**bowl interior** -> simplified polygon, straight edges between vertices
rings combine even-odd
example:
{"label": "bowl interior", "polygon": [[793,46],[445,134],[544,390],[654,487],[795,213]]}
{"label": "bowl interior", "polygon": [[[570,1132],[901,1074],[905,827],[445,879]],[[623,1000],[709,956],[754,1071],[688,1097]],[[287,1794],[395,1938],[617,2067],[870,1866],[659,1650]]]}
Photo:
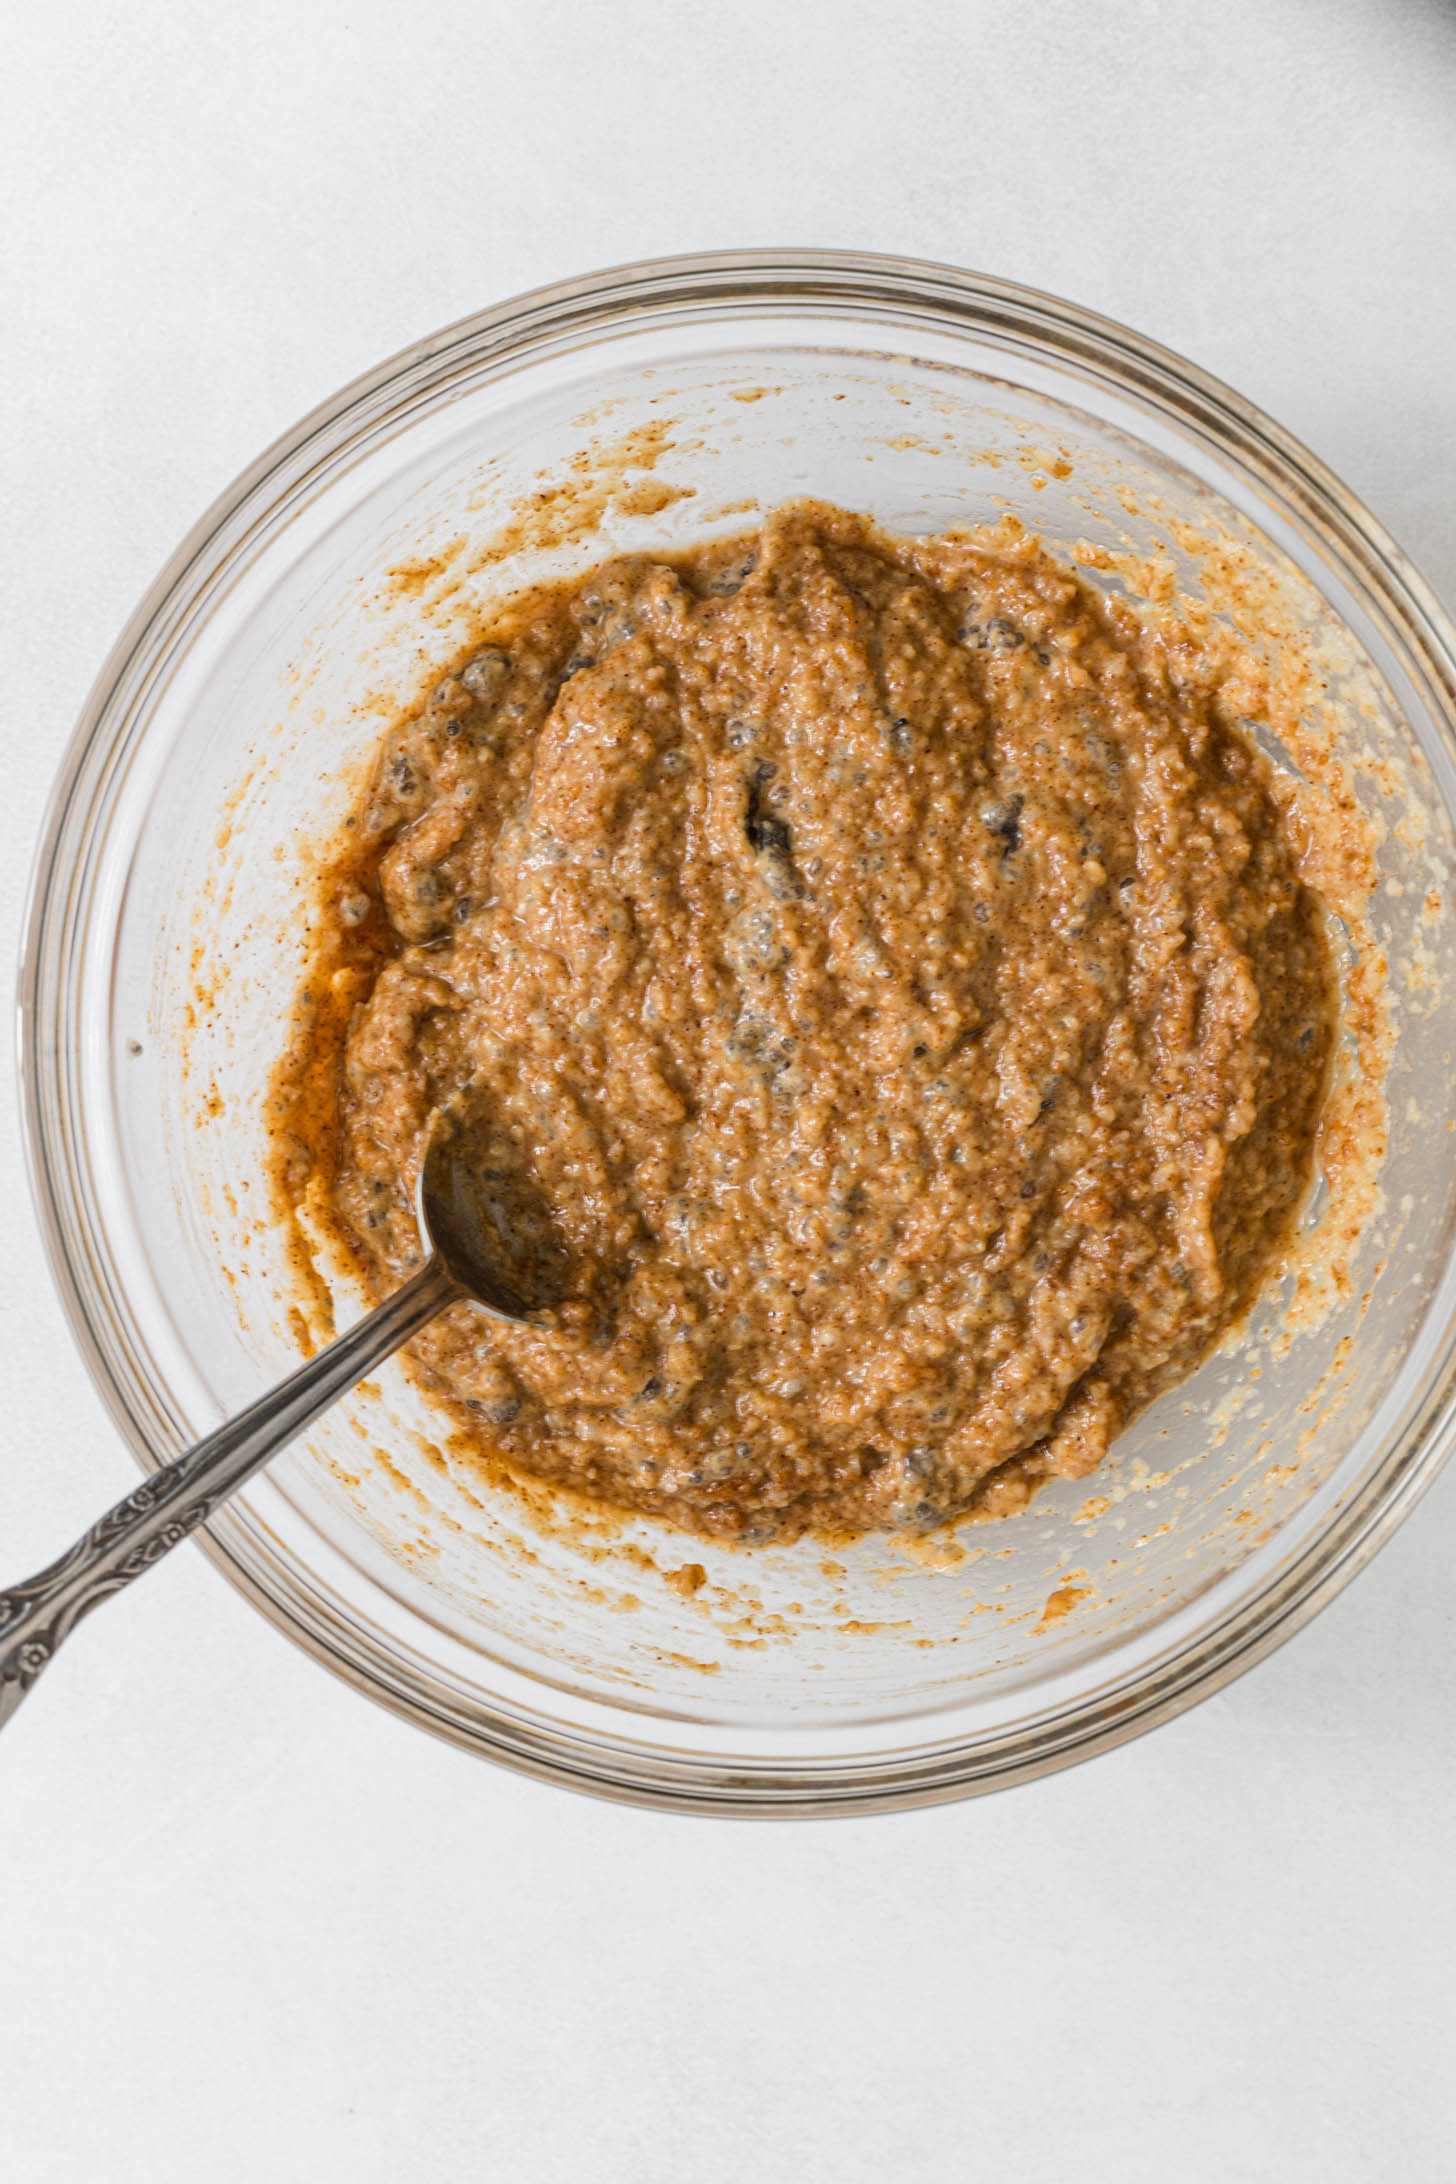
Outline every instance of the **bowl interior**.
{"label": "bowl interior", "polygon": [[[952,1744],[986,1754],[1137,1682],[1291,1571],[1382,1471],[1432,1398],[1451,1320],[1456,1174],[1448,1120],[1453,775],[1447,733],[1400,640],[1291,494],[1276,498],[1194,425],[1100,366],[946,323],[786,306],[706,320],[625,316],[590,339],[440,351],[294,456],[231,519],[109,691],[109,765],[94,774],[57,1038],[69,1046],[66,1117],[40,1127],[69,1146],[77,1229],[66,1248],[91,1267],[88,1313],[137,1439],[156,1458],[209,1428],[297,1361],[302,1295],[265,1187],[264,1097],[305,960],[317,849],[346,814],[383,726],[494,597],[624,548],[679,547],[744,528],[782,498],[812,492],[915,532],[1015,513],[1050,540],[1169,551],[1190,589],[1202,579],[1182,526],[1235,541],[1262,569],[1320,659],[1365,764],[1357,793],[1383,832],[1375,925],[1397,1000],[1383,1203],[1360,1243],[1352,1290],[1317,1326],[1284,1340],[1276,1297],[1245,1340],[1136,1422],[1095,1479],[1049,1487],[1022,1518],[949,1536],[738,1551],[489,1489],[397,1366],[357,1392],[238,1499],[218,1534],[239,1565],[358,1678],[488,1744],[507,1718],[588,1746],[699,1753],[725,1769]],[[331,1267],[340,1324],[364,1307],[345,1269]]]}

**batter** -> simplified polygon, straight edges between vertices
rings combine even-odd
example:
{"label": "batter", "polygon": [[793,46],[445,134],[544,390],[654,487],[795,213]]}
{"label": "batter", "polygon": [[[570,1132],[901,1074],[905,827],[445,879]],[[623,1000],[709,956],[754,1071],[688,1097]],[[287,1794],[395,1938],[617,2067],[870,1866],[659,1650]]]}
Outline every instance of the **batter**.
{"label": "batter", "polygon": [[423,1371],[485,1443],[518,1467],[708,1535],[755,1541],[1007,1513],[1046,1478],[1090,1473],[1128,1417],[1195,1366],[1277,1266],[1309,1181],[1334,1036],[1335,987],[1322,907],[1300,878],[1300,841],[1267,764],[1221,697],[1221,657],[1165,636],[1017,532],[898,539],[837,508],[801,502],[776,511],[756,537],[674,558],[612,561],[571,586],[525,595],[389,739],[330,881],[326,958],[343,1011],[312,1013],[281,1116],[290,1189],[320,1194],[379,1296],[420,1262],[413,1189],[431,1116],[469,1084],[487,1120],[496,1165],[554,1219],[555,1308],[545,1329],[506,1327],[459,1306],[413,1345]]}

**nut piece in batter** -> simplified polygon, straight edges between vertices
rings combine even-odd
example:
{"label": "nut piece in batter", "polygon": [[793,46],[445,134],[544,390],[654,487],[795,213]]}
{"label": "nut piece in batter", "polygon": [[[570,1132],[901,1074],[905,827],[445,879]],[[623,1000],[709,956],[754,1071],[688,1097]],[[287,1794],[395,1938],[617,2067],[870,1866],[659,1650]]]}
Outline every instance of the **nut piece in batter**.
{"label": "nut piece in batter", "polygon": [[1006,1513],[1046,1478],[1090,1473],[1128,1417],[1195,1366],[1277,1266],[1308,1183],[1333,1042],[1335,987],[1322,909],[1303,881],[1288,801],[1221,694],[1227,659],[1166,638],[1015,530],[938,539],[895,538],[836,508],[803,502],[778,510],[755,537],[664,560],[631,557],[516,602],[384,745],[369,796],[330,883],[326,962],[349,1005],[312,1018],[279,1112],[291,1177],[324,1205],[380,1295],[419,1261],[411,1192],[431,1115],[468,1084],[479,1090],[501,1167],[551,1204],[568,1267],[554,1329],[507,1328],[459,1306],[413,1346],[433,1385],[514,1466],[707,1535],[760,1540]]}

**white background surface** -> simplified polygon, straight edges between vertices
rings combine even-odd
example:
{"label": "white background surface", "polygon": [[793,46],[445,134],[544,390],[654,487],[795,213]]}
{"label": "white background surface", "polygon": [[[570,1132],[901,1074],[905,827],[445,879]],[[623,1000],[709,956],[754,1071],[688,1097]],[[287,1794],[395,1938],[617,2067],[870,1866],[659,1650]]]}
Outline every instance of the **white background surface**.
{"label": "white background surface", "polygon": [[[900,1818],[792,1826],[689,1822],[584,1802],[502,1775],[371,1708],[286,1645],[187,1547],[90,1625],[33,1694],[0,1751],[0,2176],[29,2184],[371,2184],[388,2179],[997,2180],[1134,2184],[1446,2179],[1456,2174],[1453,1810],[1456,1806],[1456,1477],[1448,1474],[1373,1568],[1305,1634],[1230,1691],[1118,1755],[995,1799]],[[0,915],[11,947],[48,783],[102,653],[160,561],[228,478],[313,401],[420,333],[525,286],[642,254],[763,242],[862,246],[961,261],[1065,293],[1169,341],[1260,401],[1344,473],[1449,598],[1456,596],[1456,24],[1450,7],[1361,0],[1030,6],[839,0],[452,0],[452,4],[30,0],[0,32],[0,709]],[[8,1077],[0,1117],[0,1578],[33,1568],[131,1482],[130,1464],[76,1363],[34,1235]]]}

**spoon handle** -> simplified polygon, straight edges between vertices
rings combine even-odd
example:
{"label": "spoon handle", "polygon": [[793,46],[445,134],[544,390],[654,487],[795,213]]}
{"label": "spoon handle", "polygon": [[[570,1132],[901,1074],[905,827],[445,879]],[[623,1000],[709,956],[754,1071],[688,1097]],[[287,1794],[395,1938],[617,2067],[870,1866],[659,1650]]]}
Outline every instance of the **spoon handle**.
{"label": "spoon handle", "polygon": [[6,1722],[67,1634],[102,1598],[126,1585],[200,1524],[275,1453],[463,1292],[435,1256],[416,1275],[347,1333],[242,1412],[152,1474],[110,1510],[62,1556],[32,1578],[0,1593],[0,1726]]}

